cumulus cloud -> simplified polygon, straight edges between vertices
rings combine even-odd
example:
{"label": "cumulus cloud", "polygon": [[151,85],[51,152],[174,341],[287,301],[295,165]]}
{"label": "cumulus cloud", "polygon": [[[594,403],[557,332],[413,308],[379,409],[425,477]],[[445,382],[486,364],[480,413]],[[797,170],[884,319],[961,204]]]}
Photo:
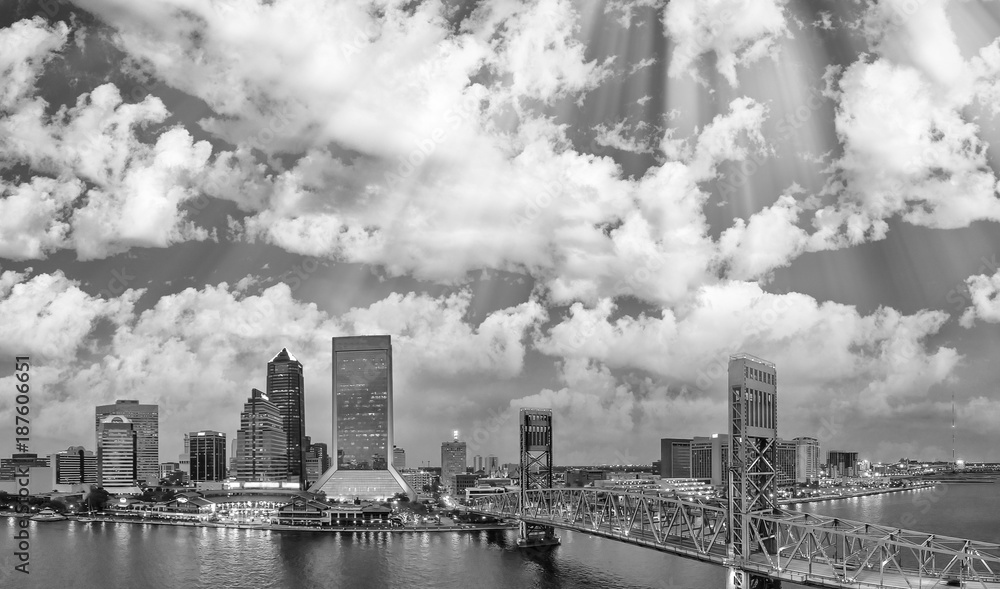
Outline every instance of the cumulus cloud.
{"label": "cumulus cloud", "polygon": [[[396,380],[403,385],[446,383],[474,372],[481,384],[518,377],[523,368],[527,337],[548,315],[535,299],[491,313],[475,324],[467,317],[472,296],[466,291],[436,298],[425,295],[392,295],[365,308],[356,308],[336,318],[310,304],[296,300],[288,284],[279,284],[250,295],[246,279],[234,288],[225,283],[189,289],[157,299],[151,307],[139,312],[135,303],[144,291],[128,290],[122,295],[105,299],[88,295],[60,272],[32,276],[7,271],[0,276],[0,320],[5,326],[5,340],[0,345],[8,357],[29,355],[46,382],[39,380],[33,403],[40,408],[36,428],[61,446],[92,440],[91,421],[75,419],[59,422],[59,416],[92,414],[94,405],[120,398],[138,398],[161,405],[161,431],[184,432],[203,427],[234,432],[238,423],[238,408],[252,387],[263,387],[265,362],[285,345],[306,365],[310,421],[325,439],[330,405],[331,336],[382,333],[393,335]],[[10,397],[0,400],[0,415],[10,417],[13,407]],[[423,405],[431,403],[438,391],[410,391],[423,398]],[[178,439],[162,440],[161,449],[179,451]],[[418,417],[424,413],[419,404],[412,404]],[[478,390],[467,390],[466,395],[474,399]]]}
{"label": "cumulus cloud", "polygon": [[969,290],[972,305],[965,310],[959,321],[963,327],[971,328],[977,319],[991,323],[1000,323],[1000,271],[990,276],[981,274],[967,278],[966,283]]}
{"label": "cumulus cloud", "polygon": [[591,308],[576,303],[570,310],[570,316],[557,324],[538,343],[539,350],[549,355],[596,360],[614,369],[639,369],[688,386],[705,394],[717,393],[724,380],[727,355],[745,350],[778,362],[787,401],[797,406],[826,401],[825,391],[838,391],[837,397],[859,403],[871,415],[889,416],[897,408],[925,396],[930,387],[949,378],[960,357],[954,349],[942,347],[934,351],[925,350],[925,339],[938,332],[948,315],[930,310],[907,316],[887,307],[863,316],[853,307],[814,299],[798,293],[767,294],[755,283],[730,282],[703,288],[688,308],[664,309],[658,315],[624,316],[611,320],[617,306],[608,299]]}
{"label": "cumulus cloud", "polygon": [[898,215],[908,223],[938,228],[962,228],[977,220],[1000,220],[1000,199],[997,195],[997,180],[987,160],[987,145],[979,137],[979,126],[965,118],[963,109],[977,98],[987,104],[994,93],[1000,62],[995,43],[981,50],[979,56],[964,61],[942,0],[915,3],[902,0],[870,3],[863,20],[866,36],[877,57],[863,55],[844,71],[829,95],[838,99],[835,127],[844,153],[831,167],[833,174],[822,194],[835,197],[837,202],[818,211],[813,222],[817,229],[810,241],[810,249],[836,248],[884,238],[888,226],[886,220]]}
{"label": "cumulus cloud", "polygon": [[669,37],[675,43],[668,70],[671,76],[678,77],[686,73],[701,81],[696,62],[704,53],[715,52],[717,71],[734,87],[738,85],[736,67],[751,64],[765,57],[776,58],[781,38],[790,36],[785,17],[783,0],[676,0],[668,3],[663,15],[663,22]]}

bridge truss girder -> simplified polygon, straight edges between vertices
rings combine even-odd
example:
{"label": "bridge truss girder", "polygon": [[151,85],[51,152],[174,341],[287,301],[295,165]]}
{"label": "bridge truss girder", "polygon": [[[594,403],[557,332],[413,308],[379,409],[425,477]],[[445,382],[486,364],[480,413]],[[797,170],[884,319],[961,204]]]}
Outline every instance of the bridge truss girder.
{"label": "bridge truss girder", "polygon": [[[749,529],[773,529],[775,549],[759,550],[741,565],[747,587],[783,580],[823,587],[918,587],[953,578],[964,578],[967,587],[1000,587],[1000,545],[778,509],[772,514],[749,515]],[[727,531],[728,511],[725,507],[653,495],[609,490],[560,488],[531,490],[523,494],[515,492],[475,498],[469,510],[505,519],[517,519],[548,528],[558,527],[606,537],[695,559],[727,566]],[[752,536],[757,546],[767,546],[759,536]]]}

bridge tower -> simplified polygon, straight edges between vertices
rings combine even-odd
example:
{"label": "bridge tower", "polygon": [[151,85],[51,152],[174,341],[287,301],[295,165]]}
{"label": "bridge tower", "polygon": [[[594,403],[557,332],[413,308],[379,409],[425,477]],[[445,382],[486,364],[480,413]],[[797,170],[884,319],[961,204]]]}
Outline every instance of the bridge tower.
{"label": "bridge tower", "polygon": [[[520,430],[520,507],[522,514],[529,509],[527,491],[531,489],[549,489],[553,488],[552,423],[552,409],[521,408],[519,416]],[[522,520],[519,527],[518,546],[524,548],[534,548],[559,545],[559,539],[554,533],[554,527],[527,523]]]}
{"label": "bridge tower", "polygon": [[727,589],[780,589],[780,581],[745,570],[742,565],[756,553],[766,552],[775,554],[775,530],[773,524],[752,524],[750,516],[754,514],[771,514],[776,508],[777,475],[776,468],[777,422],[776,371],[773,363],[743,353],[730,356],[728,372],[729,462],[728,466],[729,546],[727,563],[729,567]]}

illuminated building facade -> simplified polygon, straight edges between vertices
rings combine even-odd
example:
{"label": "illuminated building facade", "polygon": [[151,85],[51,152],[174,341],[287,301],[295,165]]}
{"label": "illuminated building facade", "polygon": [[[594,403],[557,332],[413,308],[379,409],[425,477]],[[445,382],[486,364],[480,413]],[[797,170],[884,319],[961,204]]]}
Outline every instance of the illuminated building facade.
{"label": "illuminated building facade", "polygon": [[333,337],[333,454],[334,465],[309,489],[313,493],[324,492],[328,498],[383,500],[404,492],[414,501],[417,495],[392,466],[393,433],[392,426],[392,355],[390,336]]}

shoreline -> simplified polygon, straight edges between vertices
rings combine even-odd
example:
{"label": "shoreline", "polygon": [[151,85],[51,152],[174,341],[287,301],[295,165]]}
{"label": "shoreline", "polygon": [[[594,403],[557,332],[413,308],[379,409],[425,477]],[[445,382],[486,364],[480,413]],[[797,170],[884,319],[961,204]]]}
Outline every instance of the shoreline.
{"label": "shoreline", "polygon": [[[275,524],[258,524],[172,520],[156,518],[135,519],[119,518],[108,516],[83,516],[88,519],[81,520],[79,516],[71,516],[62,521],[75,521],[80,523],[147,524],[186,527],[219,528],[270,531],[346,532],[405,533],[440,532],[465,532],[505,530],[516,529],[517,525],[490,525],[468,526],[388,527],[355,526],[351,527],[329,527],[295,526]],[[0,512],[0,517],[25,518],[29,515],[7,512]]]}
{"label": "shoreline", "polygon": [[859,497],[871,496],[933,487],[940,483],[932,482],[927,482],[904,487],[899,487],[884,489],[880,489],[869,491],[862,491],[844,495],[832,495],[780,500],[776,503],[783,506],[807,503],[836,500],[849,499]]}

